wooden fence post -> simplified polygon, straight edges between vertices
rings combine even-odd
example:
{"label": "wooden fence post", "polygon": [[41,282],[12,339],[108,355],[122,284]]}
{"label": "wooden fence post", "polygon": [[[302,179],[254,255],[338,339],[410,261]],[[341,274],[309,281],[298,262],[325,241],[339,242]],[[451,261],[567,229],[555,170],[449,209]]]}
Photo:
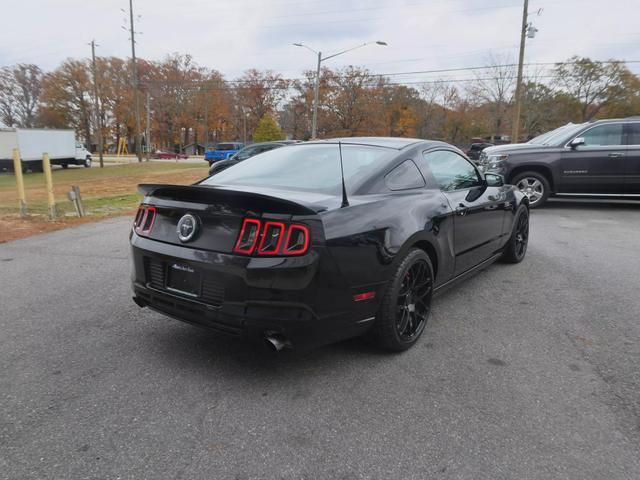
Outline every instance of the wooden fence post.
{"label": "wooden fence post", "polygon": [[19,150],[15,147],[13,150],[13,156],[14,172],[16,180],[18,192],[20,216],[25,219],[28,216],[26,198],[24,186],[24,182],[22,170],[22,167]]}
{"label": "wooden fence post", "polygon": [[50,161],[48,153],[43,153],[43,168],[45,177],[47,193],[48,204],[49,212],[49,217],[51,220],[55,219],[57,215],[56,208],[55,200],[53,190],[52,174],[51,169]]}

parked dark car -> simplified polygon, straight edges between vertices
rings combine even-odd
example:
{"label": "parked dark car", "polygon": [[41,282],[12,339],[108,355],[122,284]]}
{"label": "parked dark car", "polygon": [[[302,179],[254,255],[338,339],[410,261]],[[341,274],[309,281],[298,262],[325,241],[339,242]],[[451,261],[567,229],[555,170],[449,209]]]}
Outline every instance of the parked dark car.
{"label": "parked dark car", "polygon": [[205,153],[204,158],[210,165],[215,162],[229,159],[229,158],[235,154],[244,147],[243,143],[234,142],[218,143],[215,148],[207,150]]}
{"label": "parked dark car", "polygon": [[492,143],[487,143],[472,143],[469,149],[465,152],[469,159],[475,161],[479,160],[481,152],[486,148],[495,145]]}
{"label": "parked dark car", "polygon": [[216,162],[210,165],[209,174],[213,175],[222,171],[238,163],[261,153],[288,145],[295,143],[297,141],[289,140],[284,140],[278,141],[256,143],[245,147],[239,151],[227,160]]}
{"label": "parked dark car", "polygon": [[287,346],[315,346],[369,333],[380,347],[397,351],[409,348],[420,338],[430,314],[433,294],[500,258],[515,263],[522,261],[527,250],[529,217],[527,197],[502,181],[500,175],[484,175],[458,149],[442,142],[412,139],[363,137],[302,143],[266,152],[191,186],[146,184],[139,187],[144,196],[131,232],[134,302],[175,318],[228,334],[264,340],[277,350]]}
{"label": "parked dark car", "polygon": [[188,155],[181,153],[162,151],[156,151],[153,155],[154,160],[155,159],[187,159]]}
{"label": "parked dark car", "polygon": [[484,171],[502,174],[508,183],[516,185],[519,190],[529,197],[531,207],[536,208],[544,204],[550,196],[640,197],[640,116],[634,118],[601,120],[582,124],[569,124],[535,138],[526,143],[491,147],[482,152],[479,164]]}

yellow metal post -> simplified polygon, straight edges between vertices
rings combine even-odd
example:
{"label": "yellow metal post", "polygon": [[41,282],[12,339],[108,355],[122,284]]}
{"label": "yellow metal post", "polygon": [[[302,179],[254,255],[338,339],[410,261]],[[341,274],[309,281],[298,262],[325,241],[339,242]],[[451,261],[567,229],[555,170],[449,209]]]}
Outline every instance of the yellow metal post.
{"label": "yellow metal post", "polygon": [[20,214],[23,218],[27,216],[27,206],[25,193],[24,184],[20,154],[18,149],[14,147],[13,152],[13,157],[14,171],[16,179],[17,186],[19,199],[19,204]]}
{"label": "yellow metal post", "polygon": [[53,186],[51,168],[49,156],[46,152],[43,155],[43,167],[46,183],[47,195],[49,212],[49,216],[51,220],[56,219],[56,207],[54,195],[53,190]]}

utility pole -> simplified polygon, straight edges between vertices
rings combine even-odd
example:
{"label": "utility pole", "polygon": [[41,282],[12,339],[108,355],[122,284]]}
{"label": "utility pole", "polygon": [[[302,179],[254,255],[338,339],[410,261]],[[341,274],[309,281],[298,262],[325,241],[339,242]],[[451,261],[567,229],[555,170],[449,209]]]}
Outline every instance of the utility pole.
{"label": "utility pole", "polygon": [[146,96],[146,130],[145,135],[147,151],[146,152],[146,161],[149,161],[150,157],[150,92],[147,87]]}
{"label": "utility pole", "polygon": [[141,121],[140,117],[139,94],[138,89],[139,83],[135,47],[135,35],[133,9],[133,0],[129,0],[130,29],[132,57],[133,82],[134,94],[134,102],[136,126],[135,138],[136,150],[136,154],[139,162],[142,162],[141,141]]}
{"label": "utility pole", "polygon": [[97,78],[96,60],[95,53],[95,46],[96,48],[95,39],[90,42],[92,53],[92,71],[93,83],[95,112],[95,123],[97,131],[97,138],[100,168],[104,168],[103,155],[102,123],[102,117],[99,105],[99,98]]}
{"label": "utility pole", "polygon": [[524,0],[524,3],[521,32],[521,38],[519,54],[519,58],[516,87],[515,96],[515,112],[513,122],[513,126],[511,139],[512,143],[517,143],[519,136],[519,128],[521,112],[522,82],[525,45],[526,39],[528,15],[528,0]]}

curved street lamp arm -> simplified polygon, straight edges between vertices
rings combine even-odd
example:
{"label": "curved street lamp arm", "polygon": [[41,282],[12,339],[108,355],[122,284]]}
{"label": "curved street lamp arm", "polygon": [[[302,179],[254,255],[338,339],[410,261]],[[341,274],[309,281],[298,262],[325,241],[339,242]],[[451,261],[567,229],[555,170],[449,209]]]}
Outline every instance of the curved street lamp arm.
{"label": "curved street lamp arm", "polygon": [[378,41],[369,41],[371,42],[366,42],[362,44],[336,53],[328,56],[322,57],[321,61],[327,60],[329,59],[343,54],[363,47],[371,44],[375,44],[385,46],[387,45],[386,42]]}
{"label": "curved street lamp arm", "polygon": [[318,55],[316,54],[320,53],[315,50],[304,44],[300,43],[293,43],[294,46],[301,47],[305,48],[311,51],[315,54]]}
{"label": "curved street lamp arm", "polygon": [[328,56],[322,57],[322,61],[328,60],[329,59],[343,54],[363,47],[375,42],[367,42],[360,45],[344,50]]}

